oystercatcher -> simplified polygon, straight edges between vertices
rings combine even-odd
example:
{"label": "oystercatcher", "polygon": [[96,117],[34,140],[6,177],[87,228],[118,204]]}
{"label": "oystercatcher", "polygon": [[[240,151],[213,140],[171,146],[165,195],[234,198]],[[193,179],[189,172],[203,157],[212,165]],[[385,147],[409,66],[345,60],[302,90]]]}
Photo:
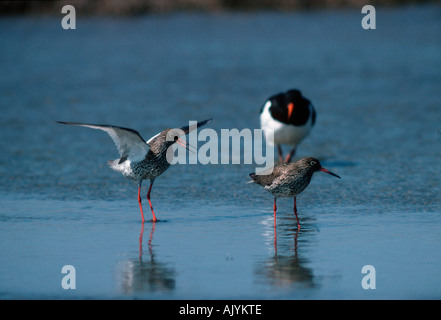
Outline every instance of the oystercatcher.
{"label": "oystercatcher", "polygon": [[[280,162],[290,162],[296,151],[298,145],[310,132],[315,123],[316,117],[316,112],[314,107],[310,101],[302,95],[300,91],[296,89],[292,89],[285,92],[274,95],[267,99],[260,111],[260,117],[261,127],[265,134],[266,141],[271,145],[277,145]],[[281,145],[291,145],[292,149],[283,161],[283,153]]]}
{"label": "oystercatcher", "polygon": [[318,159],[307,157],[299,160],[293,163],[282,163],[269,170],[267,174],[263,171],[259,176],[253,173],[249,174],[252,179],[249,183],[256,183],[262,186],[274,196],[274,204],[273,208],[274,212],[274,225],[276,222],[276,201],[277,197],[294,197],[294,211],[297,222],[298,229],[300,229],[300,223],[297,215],[296,200],[297,195],[304,191],[309,184],[314,173],[320,171],[322,171],[339,178],[339,176],[322,167]]}
{"label": "oystercatcher", "polygon": [[168,157],[173,156],[173,153],[166,154],[170,146],[177,143],[188,149],[186,142],[178,137],[183,132],[187,134],[192,130],[205,124],[213,119],[208,119],[197,123],[194,127],[185,126],[179,129],[183,131],[173,129],[166,129],[151,138],[146,142],[137,131],[129,128],[125,128],[111,125],[100,125],[58,121],[58,123],[70,125],[81,126],[106,131],[113,140],[120,154],[120,158],[108,161],[108,165],[114,170],[120,172],[126,177],[135,180],[138,185],[138,199],[142,220],[144,222],[144,217],[141,196],[141,184],[144,179],[150,179],[150,186],[147,195],[147,199],[149,203],[153,217],[152,221],[156,222],[157,220],[151,203],[150,196],[153,184],[156,178],[166,171],[170,165]]}

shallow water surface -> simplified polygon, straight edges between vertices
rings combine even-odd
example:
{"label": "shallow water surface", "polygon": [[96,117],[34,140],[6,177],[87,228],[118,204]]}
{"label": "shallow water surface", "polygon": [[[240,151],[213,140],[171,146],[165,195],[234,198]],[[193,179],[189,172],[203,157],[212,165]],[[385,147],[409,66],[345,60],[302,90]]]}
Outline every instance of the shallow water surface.
{"label": "shallow water surface", "polygon": [[[244,13],[152,15],[135,18],[78,18],[76,32],[62,30],[58,18],[1,18],[0,37],[3,44],[0,60],[4,76],[0,80],[1,95],[0,168],[0,297],[4,299],[28,298],[39,299],[134,299],[441,299],[441,180],[439,159],[441,155],[441,59],[441,7],[435,5],[377,9],[377,30],[364,31],[360,25],[361,13],[352,10],[297,13]],[[259,128],[258,111],[268,95],[297,86],[314,104],[318,113],[316,127],[299,147],[296,157],[311,156],[319,158],[324,166],[341,176],[342,180],[317,172],[308,188],[297,198],[301,229],[298,233],[291,199],[278,199],[277,227],[273,227],[272,196],[257,185],[246,184],[255,164],[174,165],[155,181],[151,197],[159,222],[140,222],[136,184],[107,169],[107,160],[118,157],[111,139],[103,132],[59,125],[56,120],[112,124],[137,129],[146,140],[165,128],[186,126],[189,120],[215,119],[207,126],[219,132],[222,128]],[[74,265],[76,272],[76,290],[64,290],[61,285],[64,265]],[[364,265],[374,266],[376,289],[364,290],[362,285]],[[143,183],[145,214],[150,215],[145,195],[149,184]]]}

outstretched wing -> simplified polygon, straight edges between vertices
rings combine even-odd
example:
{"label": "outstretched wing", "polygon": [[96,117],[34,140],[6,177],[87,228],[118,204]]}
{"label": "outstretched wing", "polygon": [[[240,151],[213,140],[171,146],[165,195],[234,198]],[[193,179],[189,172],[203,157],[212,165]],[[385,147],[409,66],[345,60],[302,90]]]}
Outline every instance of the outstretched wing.
{"label": "outstretched wing", "polygon": [[191,126],[185,126],[179,129],[182,130],[183,130],[185,134],[187,134],[191,131],[204,125],[212,121],[212,118],[205,120],[197,122],[197,123]]}
{"label": "outstretched wing", "polygon": [[120,154],[121,160],[124,159],[123,161],[127,159],[131,161],[140,161],[144,159],[147,154],[149,150],[149,146],[137,131],[132,129],[120,127],[109,125],[101,125],[56,121],[59,123],[71,125],[81,126],[104,131],[108,133],[113,140]]}
{"label": "outstretched wing", "polygon": [[[177,132],[173,131],[173,134],[177,134],[180,135],[187,134],[195,129],[200,127],[212,121],[212,118],[211,118],[209,119],[208,119],[201,121],[195,123],[190,126],[185,126],[178,129],[181,130],[182,130],[183,134],[180,132]],[[175,130],[173,129],[167,129],[162,131],[150,138],[147,142],[148,145],[152,145],[150,144],[160,135],[165,131],[171,130]]]}

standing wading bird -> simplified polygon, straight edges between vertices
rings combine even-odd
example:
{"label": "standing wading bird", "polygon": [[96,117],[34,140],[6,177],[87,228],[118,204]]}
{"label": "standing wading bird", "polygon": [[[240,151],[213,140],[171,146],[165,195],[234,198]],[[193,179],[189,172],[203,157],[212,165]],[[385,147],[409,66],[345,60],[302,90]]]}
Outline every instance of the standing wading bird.
{"label": "standing wading bird", "polygon": [[297,215],[296,200],[297,195],[304,191],[309,184],[314,173],[320,171],[325,172],[339,178],[339,176],[322,167],[318,159],[307,157],[299,160],[293,163],[283,163],[278,165],[266,174],[264,170],[259,176],[251,172],[250,177],[253,179],[248,183],[256,183],[262,186],[274,196],[274,226],[276,223],[276,209],[277,211],[276,201],[277,197],[294,197],[294,212],[297,222],[298,229],[300,229],[300,223]]}
{"label": "standing wading bird", "polygon": [[[271,145],[277,145],[280,162],[290,162],[296,151],[297,146],[310,132],[315,123],[316,117],[316,112],[314,107],[310,101],[303,96],[299,90],[295,89],[291,89],[284,93],[280,93],[272,96],[265,102],[260,111],[260,117],[261,127],[265,134],[266,141]],[[290,145],[294,146],[283,161],[283,154],[281,145]]]}
{"label": "standing wading bird", "polygon": [[166,171],[170,165],[169,156],[173,157],[173,152],[166,151],[175,143],[177,143],[189,150],[185,141],[179,138],[182,133],[187,134],[192,130],[206,124],[213,119],[209,119],[197,123],[195,126],[186,126],[179,129],[166,129],[151,138],[146,142],[137,131],[132,129],[119,127],[110,125],[99,125],[58,121],[58,123],[70,125],[81,126],[106,131],[113,140],[120,154],[120,159],[108,160],[108,165],[114,170],[120,172],[126,177],[135,180],[138,184],[138,199],[142,220],[144,222],[144,217],[141,196],[141,186],[144,179],[150,179],[150,186],[147,195],[147,199],[149,203],[153,217],[152,221],[156,222],[157,220],[151,203],[150,196],[153,184],[156,178]]}

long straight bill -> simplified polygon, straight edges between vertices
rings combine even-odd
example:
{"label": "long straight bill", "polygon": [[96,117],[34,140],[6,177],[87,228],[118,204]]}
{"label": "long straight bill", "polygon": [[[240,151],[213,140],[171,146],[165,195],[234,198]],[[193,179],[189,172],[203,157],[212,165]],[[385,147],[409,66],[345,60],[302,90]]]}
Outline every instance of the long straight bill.
{"label": "long straight bill", "polygon": [[324,172],[334,176],[340,179],[341,179],[341,177],[334,173],[333,173],[330,171],[322,167],[320,170]]}

